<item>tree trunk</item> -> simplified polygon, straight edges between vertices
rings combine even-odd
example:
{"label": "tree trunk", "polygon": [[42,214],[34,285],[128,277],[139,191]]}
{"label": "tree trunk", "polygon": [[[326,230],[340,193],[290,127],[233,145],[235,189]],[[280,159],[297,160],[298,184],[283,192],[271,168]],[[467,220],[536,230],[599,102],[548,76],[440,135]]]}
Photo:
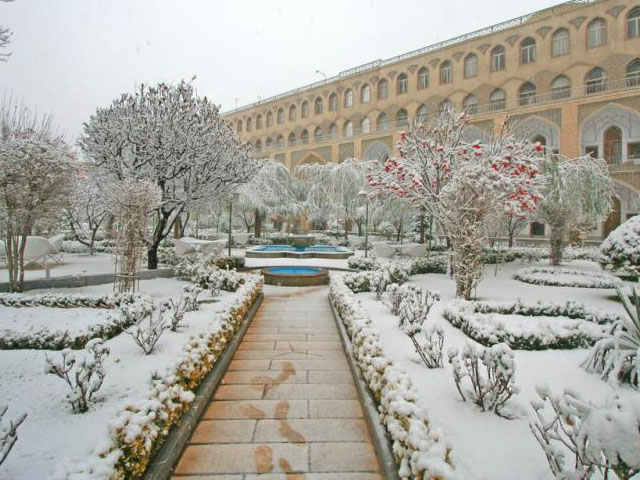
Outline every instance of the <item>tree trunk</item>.
{"label": "tree trunk", "polygon": [[508,236],[508,247],[511,248],[513,247],[514,234],[513,233],[509,233]]}
{"label": "tree trunk", "polygon": [[425,243],[425,217],[424,213],[421,213],[420,216],[419,240],[420,245]]}
{"label": "tree trunk", "polygon": [[89,244],[90,251],[90,255],[94,255],[94,248],[95,240],[97,233],[97,229],[91,231],[91,235]]}
{"label": "tree trunk", "polygon": [[561,265],[564,247],[565,225],[550,225],[551,229],[550,238],[550,262],[552,266],[557,266]]}
{"label": "tree trunk", "polygon": [[262,218],[261,214],[258,209],[255,209],[254,232],[254,237],[256,238],[260,238],[261,236]]}
{"label": "tree trunk", "polygon": [[[154,270],[158,268],[158,247],[166,235],[162,235],[167,224],[170,213],[168,213],[161,211],[158,217],[158,222],[155,227],[152,239],[152,242],[147,252],[147,268],[150,270]],[[176,220],[174,224],[169,226],[167,233],[168,234],[171,230],[172,225],[175,231]]]}

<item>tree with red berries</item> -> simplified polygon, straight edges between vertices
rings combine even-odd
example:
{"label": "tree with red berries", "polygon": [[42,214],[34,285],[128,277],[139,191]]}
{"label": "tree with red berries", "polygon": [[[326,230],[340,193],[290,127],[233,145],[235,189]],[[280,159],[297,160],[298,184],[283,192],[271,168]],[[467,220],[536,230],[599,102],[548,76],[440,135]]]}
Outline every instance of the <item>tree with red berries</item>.
{"label": "tree with red berries", "polygon": [[403,132],[396,148],[396,155],[387,161],[382,171],[368,176],[369,183],[373,188],[380,189],[393,197],[407,199],[415,209],[433,217],[440,230],[449,239],[451,247],[451,266],[458,296],[469,300],[483,272],[482,254],[487,242],[485,224],[488,217],[497,211],[513,216],[522,216],[534,211],[541,197],[537,177],[540,173],[538,162],[542,147],[527,141],[517,141],[505,131],[486,143],[464,141],[463,133],[469,122],[468,114],[445,108],[433,123],[416,123],[409,132]]}

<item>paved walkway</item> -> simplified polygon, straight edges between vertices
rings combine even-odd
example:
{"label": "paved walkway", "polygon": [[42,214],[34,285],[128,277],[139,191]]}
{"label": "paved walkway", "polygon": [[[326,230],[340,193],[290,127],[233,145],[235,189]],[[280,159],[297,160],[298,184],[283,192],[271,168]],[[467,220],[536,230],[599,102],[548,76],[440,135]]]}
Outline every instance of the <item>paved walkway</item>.
{"label": "paved walkway", "polygon": [[235,355],[223,380],[176,467],[174,480],[382,480],[373,448],[344,351],[331,313],[326,287],[290,288],[265,286],[265,298]]}

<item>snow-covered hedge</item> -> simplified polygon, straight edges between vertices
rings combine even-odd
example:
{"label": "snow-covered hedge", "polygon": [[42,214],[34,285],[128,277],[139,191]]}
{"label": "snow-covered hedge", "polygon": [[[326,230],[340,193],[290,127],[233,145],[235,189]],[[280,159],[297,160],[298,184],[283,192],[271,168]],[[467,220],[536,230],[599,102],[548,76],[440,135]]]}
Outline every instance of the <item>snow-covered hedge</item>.
{"label": "snow-covered hedge", "polygon": [[381,268],[380,263],[373,257],[367,257],[369,258],[352,256],[348,258],[348,267],[355,270],[364,271],[371,271],[376,270]]}
{"label": "snow-covered hedge", "polygon": [[423,257],[413,260],[410,269],[410,274],[412,275],[432,273],[447,273],[448,257],[447,255],[436,254],[429,257]]}
{"label": "snow-covered hedge", "polygon": [[2,330],[0,337],[0,349],[43,349],[47,350],[78,349],[84,348],[87,343],[93,339],[100,338],[107,340],[119,334],[125,329],[133,325],[139,318],[138,312],[150,310],[154,305],[148,296],[141,294],[123,294],[112,297],[93,297],[71,296],[50,294],[33,297],[29,297],[19,294],[4,295],[5,305],[24,308],[39,306],[58,308],[82,307],[87,308],[112,308],[117,307],[116,311],[108,313],[107,320],[87,325],[73,332],[66,330],[52,330],[45,328],[23,332],[8,330]]}
{"label": "snow-covered hedge", "polygon": [[[483,302],[455,300],[444,309],[444,317],[454,326],[461,329],[471,338],[486,346],[504,342],[514,349],[525,350],[568,349],[589,347],[605,336],[610,329],[612,323],[620,319],[618,315],[598,309],[590,308],[574,302],[561,303],[541,302],[534,303],[512,302]],[[519,319],[507,316],[525,317],[520,324]],[[555,317],[537,319],[534,317]]]}
{"label": "snow-covered hedge", "polygon": [[84,464],[73,467],[65,466],[54,475],[55,479],[69,480],[90,478],[94,480],[131,480],[141,478],[152,456],[165,440],[171,427],[178,423],[195,398],[194,391],[212,369],[245,318],[255,300],[262,290],[262,277],[254,275],[244,275],[244,282],[236,293],[234,302],[212,322],[210,331],[192,337],[173,366],[165,371],[155,373],[150,380],[150,390],[146,398],[132,402],[119,412],[110,427],[110,441],[96,449]]}
{"label": "snow-covered hedge", "polygon": [[[558,267],[532,267],[519,270],[513,278],[522,282],[539,285],[584,288],[615,288],[621,284],[619,279],[609,274],[602,272],[590,271]],[[568,275],[573,278],[567,278]]]}
{"label": "snow-covered hedge", "polygon": [[599,257],[598,261],[603,269],[610,270],[617,270],[638,277],[640,274],[640,215],[633,217],[622,224],[610,233],[600,246]]}
{"label": "snow-covered hedge", "polygon": [[353,344],[353,354],[378,404],[382,423],[387,430],[392,441],[394,455],[398,464],[399,474],[402,479],[432,479],[451,480],[456,478],[450,447],[441,433],[432,426],[423,408],[418,405],[418,394],[406,372],[392,364],[391,360],[384,354],[379,332],[373,328],[362,306],[341,276],[332,276],[330,284],[330,299],[346,328]]}
{"label": "snow-covered hedge", "polygon": [[233,270],[221,269],[214,265],[210,265],[202,258],[195,256],[181,261],[175,268],[175,272],[177,277],[183,280],[187,280],[204,289],[221,289],[226,291],[235,292],[244,280],[244,276]]}

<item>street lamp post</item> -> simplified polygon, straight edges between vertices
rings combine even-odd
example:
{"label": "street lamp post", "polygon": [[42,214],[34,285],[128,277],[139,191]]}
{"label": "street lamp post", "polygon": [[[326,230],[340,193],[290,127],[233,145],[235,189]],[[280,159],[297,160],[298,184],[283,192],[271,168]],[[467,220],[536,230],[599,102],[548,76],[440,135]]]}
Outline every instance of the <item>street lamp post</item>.
{"label": "street lamp post", "polygon": [[368,234],[369,212],[369,208],[368,195],[366,191],[362,190],[357,194],[360,198],[365,204],[365,258],[369,257],[368,256]]}

